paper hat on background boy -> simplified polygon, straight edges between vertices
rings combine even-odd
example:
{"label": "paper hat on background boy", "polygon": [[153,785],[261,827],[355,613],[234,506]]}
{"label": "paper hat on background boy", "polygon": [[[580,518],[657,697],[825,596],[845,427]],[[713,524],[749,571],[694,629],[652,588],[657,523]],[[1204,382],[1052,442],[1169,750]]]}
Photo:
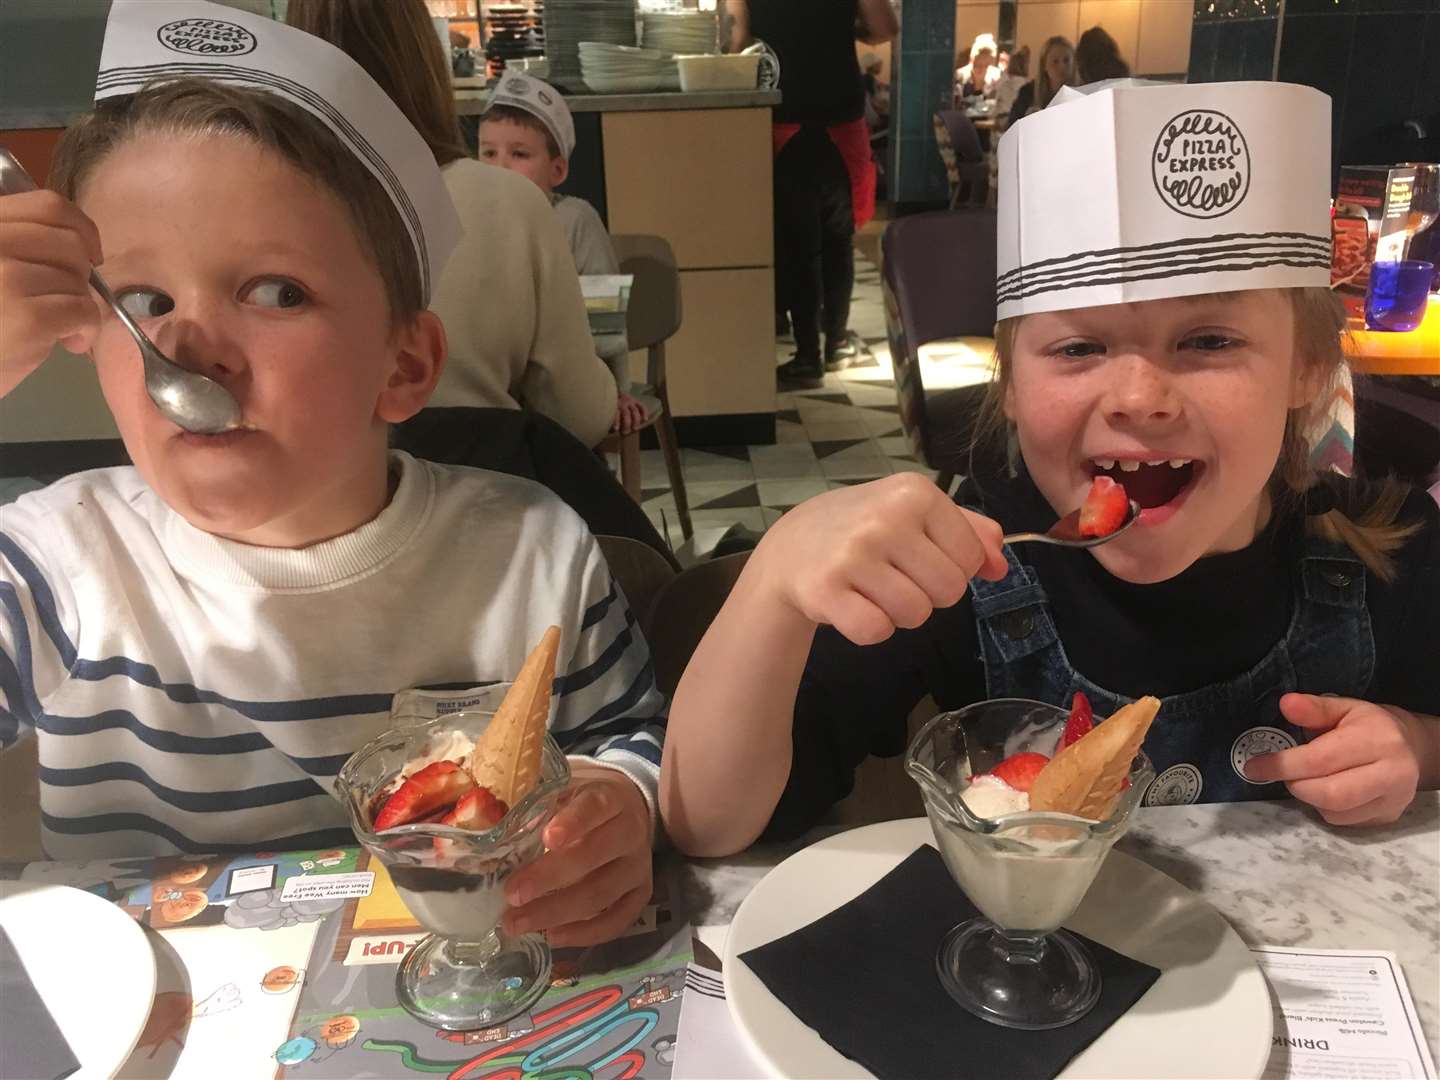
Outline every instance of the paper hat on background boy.
{"label": "paper hat on background boy", "polygon": [[1216,292],[1329,284],[1330,98],[1313,88],[1283,83],[1142,84],[1118,81],[1085,92],[1061,92],[1048,108],[1019,121],[999,144],[997,286],[998,317]]}
{"label": "paper hat on background boy", "polygon": [[324,123],[376,178],[396,206],[415,247],[425,301],[429,302],[434,282],[462,233],[458,217],[428,145],[386,94],[353,59],[320,38],[258,15],[199,0],[115,0],[109,15],[97,79],[95,100],[136,93],[148,82],[193,77],[267,90],[300,106]]}
{"label": "paper hat on background boy", "polygon": [[500,105],[518,108],[536,117],[548,130],[559,148],[561,158],[569,159],[573,153],[576,141],[573,117],[561,94],[551,84],[524,74],[503,74],[492,91],[487,103],[487,109]]}

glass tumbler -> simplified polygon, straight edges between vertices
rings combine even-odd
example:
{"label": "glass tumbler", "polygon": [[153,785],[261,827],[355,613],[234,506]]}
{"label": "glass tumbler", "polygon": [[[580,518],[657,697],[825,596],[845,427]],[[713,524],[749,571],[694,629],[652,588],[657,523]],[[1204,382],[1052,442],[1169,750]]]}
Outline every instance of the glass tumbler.
{"label": "glass tumbler", "polygon": [[1435,268],[1433,263],[1415,259],[1395,262],[1379,262],[1371,266],[1365,306],[1366,326],[1372,330],[1407,332],[1417,329],[1424,319]]}

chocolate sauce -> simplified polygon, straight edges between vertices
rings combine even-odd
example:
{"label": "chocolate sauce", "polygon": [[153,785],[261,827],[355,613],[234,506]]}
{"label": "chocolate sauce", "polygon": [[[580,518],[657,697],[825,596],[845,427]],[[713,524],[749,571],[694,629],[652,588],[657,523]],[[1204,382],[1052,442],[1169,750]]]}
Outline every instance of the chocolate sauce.
{"label": "chocolate sauce", "polygon": [[449,869],[415,866],[392,865],[388,871],[396,886],[414,892],[455,892],[478,891],[492,887],[495,880],[491,877]]}

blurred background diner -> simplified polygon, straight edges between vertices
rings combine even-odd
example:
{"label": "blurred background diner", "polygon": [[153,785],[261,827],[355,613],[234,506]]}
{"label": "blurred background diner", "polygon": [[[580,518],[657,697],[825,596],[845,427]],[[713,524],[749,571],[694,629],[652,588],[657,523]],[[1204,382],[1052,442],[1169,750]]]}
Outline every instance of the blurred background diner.
{"label": "blurred background diner", "polygon": [[993,98],[995,89],[1003,74],[997,58],[998,49],[993,34],[986,32],[976,36],[965,57],[965,61],[956,69],[955,100],[961,102],[968,98]]}
{"label": "blurred background diner", "polygon": [[1079,85],[1085,85],[1112,79],[1129,77],[1131,73],[1129,64],[1121,57],[1119,43],[1099,25],[1089,28],[1081,34],[1075,48],[1075,67]]}
{"label": "blurred background diner", "polygon": [[[424,424],[396,433],[399,446],[528,473],[555,487],[598,528],[633,536],[682,563],[745,545],[798,502],[832,488],[909,470],[943,481],[1005,463],[970,460],[976,400],[990,382],[994,316],[995,154],[1006,129],[1052,104],[1059,90],[1128,76],[1159,81],[1287,80],[1316,86],[1333,98],[1331,177],[1337,233],[1335,284],[1350,305],[1351,384],[1338,389],[1328,427],[1311,435],[1316,456],[1340,471],[1397,474],[1440,490],[1440,281],[1407,270],[1408,294],[1379,297],[1370,282],[1400,278],[1385,266],[1439,261],[1440,9],[1396,0],[1316,5],[1257,0],[483,0],[228,0],[232,6],[293,23],[336,42],[372,73],[423,134],[466,221],[466,237],[436,294],[452,347],[450,365]],[[61,129],[89,106],[109,0],[5,0],[0,6],[0,142],[42,177]],[[51,362],[0,405],[0,501],[66,473],[124,459],[89,365],[79,357]],[[550,193],[480,159],[480,127],[497,79],[518,71],[547,81],[562,98],[575,130],[563,177]],[[609,240],[619,274],[581,276],[553,206],[582,199]],[[1386,223],[1365,207],[1393,197],[1409,209]],[[625,424],[621,394],[638,403]]]}

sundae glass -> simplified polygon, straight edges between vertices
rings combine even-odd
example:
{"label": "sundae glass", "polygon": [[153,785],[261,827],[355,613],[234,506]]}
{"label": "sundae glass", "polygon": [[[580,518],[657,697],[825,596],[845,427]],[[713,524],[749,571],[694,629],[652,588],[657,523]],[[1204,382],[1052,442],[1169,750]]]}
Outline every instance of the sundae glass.
{"label": "sundae glass", "polygon": [[463,711],[384,734],[351,756],[335,781],[356,837],[387,869],[397,891],[414,918],[431,933],[407,954],[396,975],[399,1004],[419,1020],[446,1031],[476,1030],[497,1025],[529,1008],[547,990],[551,961],[548,945],[538,933],[512,937],[500,930],[506,878],[541,854],[543,829],[552,816],[571,777],[565,755],[550,736],[545,733],[538,780],[491,828],[480,830],[443,824],[433,817],[376,831],[375,814],[402,775],[411,775],[419,763],[445,761],[467,753],[495,715],[487,712]]}
{"label": "sundae glass", "polygon": [[943,939],[936,960],[939,977],[947,992],[964,1008],[987,1021],[1012,1028],[1041,1029],[1063,1026],[1084,1017],[1099,998],[1101,977],[1081,941],[1060,928],[1080,904],[1111,846],[1126,830],[1154,771],[1139,750],[1115,768],[1118,780],[1128,781],[1112,802],[1106,801],[1103,821],[1066,813],[1029,811],[1025,794],[1007,791],[998,801],[992,788],[1007,787],[992,777],[975,784],[972,779],[1012,759],[1043,762],[1057,754],[1068,716],[1064,710],[1034,701],[1000,698],[934,717],[912,740],[905,767],[920,784],[937,845],[952,875],[982,915],[955,926]]}

